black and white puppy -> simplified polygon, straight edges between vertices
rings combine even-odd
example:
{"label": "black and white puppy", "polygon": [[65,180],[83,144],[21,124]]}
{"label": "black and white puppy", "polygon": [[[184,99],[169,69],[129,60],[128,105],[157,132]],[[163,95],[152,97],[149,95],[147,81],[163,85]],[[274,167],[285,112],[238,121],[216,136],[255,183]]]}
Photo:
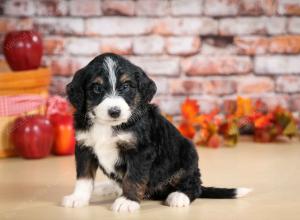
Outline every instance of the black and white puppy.
{"label": "black and white puppy", "polygon": [[66,207],[79,207],[88,205],[93,190],[96,171],[99,167],[114,183],[110,185],[104,183],[97,185],[97,191],[104,195],[115,191],[120,195],[111,207],[115,211],[133,211],[139,209],[141,199],[162,200],[170,207],[184,207],[197,198],[235,198],[247,194],[250,190],[246,188],[231,189],[207,187],[202,186],[198,164],[198,156],[193,144],[179,133],[177,129],[161,115],[157,107],[150,102],[156,92],[156,85],[145,73],[142,69],[120,56],[110,53],[106,53],[96,57],[85,67],[77,71],[72,81],[67,87],[68,98],[75,108],[76,149],[75,153],[77,178],[73,194],[64,197],[62,203]]}

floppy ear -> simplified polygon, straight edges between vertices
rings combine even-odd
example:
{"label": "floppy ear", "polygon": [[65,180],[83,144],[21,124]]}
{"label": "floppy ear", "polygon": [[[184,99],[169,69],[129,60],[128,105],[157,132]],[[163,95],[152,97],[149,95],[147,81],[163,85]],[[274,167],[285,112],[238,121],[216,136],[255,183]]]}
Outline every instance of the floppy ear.
{"label": "floppy ear", "polygon": [[141,95],[142,100],[146,103],[148,103],[151,101],[157,90],[156,83],[155,85],[154,81],[149,78],[142,69],[139,68],[138,75],[137,73],[138,88]]}
{"label": "floppy ear", "polygon": [[82,87],[84,82],[84,71],[83,69],[79,69],[75,74],[72,80],[66,87],[66,92],[69,100],[72,105],[79,111],[83,108],[84,104],[84,97],[85,95]]}

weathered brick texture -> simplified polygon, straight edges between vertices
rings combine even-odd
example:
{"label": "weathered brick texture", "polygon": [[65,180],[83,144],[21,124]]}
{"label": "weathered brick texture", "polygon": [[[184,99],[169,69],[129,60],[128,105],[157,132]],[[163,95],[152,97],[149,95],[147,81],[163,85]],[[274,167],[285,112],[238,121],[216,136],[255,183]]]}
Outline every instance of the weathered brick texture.
{"label": "weathered brick texture", "polygon": [[[42,34],[44,41],[44,51],[43,64],[52,67],[53,78],[50,90],[52,94],[65,95],[65,86],[71,79],[73,74],[80,68],[87,64],[95,55],[106,52],[112,52],[124,55],[133,62],[142,67],[156,82],[158,89],[154,102],[158,103],[164,112],[171,114],[178,114],[180,110],[180,104],[187,95],[198,100],[203,111],[208,111],[223,104],[224,100],[233,99],[240,95],[256,99],[261,98],[271,106],[281,104],[293,110],[300,110],[300,1],[294,0],[111,0],[0,0],[0,40],[3,41],[5,33],[9,31],[27,29],[36,29]],[[4,56],[0,54],[0,60]]]}
{"label": "weathered brick texture", "polygon": [[195,57],[190,57],[182,60],[182,68],[185,73],[190,76],[197,75],[221,75],[238,74],[242,74],[249,73],[252,69],[252,63],[250,57],[224,56],[197,56]]}

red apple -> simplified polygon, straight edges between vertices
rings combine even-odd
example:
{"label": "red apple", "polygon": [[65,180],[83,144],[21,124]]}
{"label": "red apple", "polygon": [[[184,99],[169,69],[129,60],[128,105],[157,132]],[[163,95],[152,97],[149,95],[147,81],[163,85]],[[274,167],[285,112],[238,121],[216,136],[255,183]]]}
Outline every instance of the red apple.
{"label": "red apple", "polygon": [[55,134],[54,144],[53,149],[53,153],[57,155],[69,155],[74,154],[75,146],[75,134],[73,124],[73,119],[72,115],[71,115],[54,114],[50,116],[50,120],[54,128]]}
{"label": "red apple", "polygon": [[28,116],[17,118],[12,127],[11,134],[11,139],[17,151],[22,157],[27,158],[34,159],[46,157],[50,154],[53,143],[54,135],[54,131],[52,126],[49,120],[45,116],[39,115],[31,115],[33,116]]}
{"label": "red apple", "polygon": [[11,69],[16,71],[34,69],[39,68],[43,51],[42,40],[38,32],[32,31],[13,31],[6,34],[3,45],[3,51],[6,59]]}

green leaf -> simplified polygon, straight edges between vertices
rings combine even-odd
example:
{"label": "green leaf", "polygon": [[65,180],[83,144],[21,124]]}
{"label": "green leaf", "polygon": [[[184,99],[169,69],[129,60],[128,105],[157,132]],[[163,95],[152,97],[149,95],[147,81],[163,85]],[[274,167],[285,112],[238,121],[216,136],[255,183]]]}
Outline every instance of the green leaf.
{"label": "green leaf", "polygon": [[224,145],[228,147],[233,147],[237,144],[238,140],[238,136],[236,135],[230,135],[232,136],[227,136],[224,138],[225,142],[224,140]]}
{"label": "green leaf", "polygon": [[292,137],[296,135],[297,133],[297,126],[295,122],[296,121],[291,120],[287,126],[285,128],[283,132],[283,135],[285,135],[291,138]]}

